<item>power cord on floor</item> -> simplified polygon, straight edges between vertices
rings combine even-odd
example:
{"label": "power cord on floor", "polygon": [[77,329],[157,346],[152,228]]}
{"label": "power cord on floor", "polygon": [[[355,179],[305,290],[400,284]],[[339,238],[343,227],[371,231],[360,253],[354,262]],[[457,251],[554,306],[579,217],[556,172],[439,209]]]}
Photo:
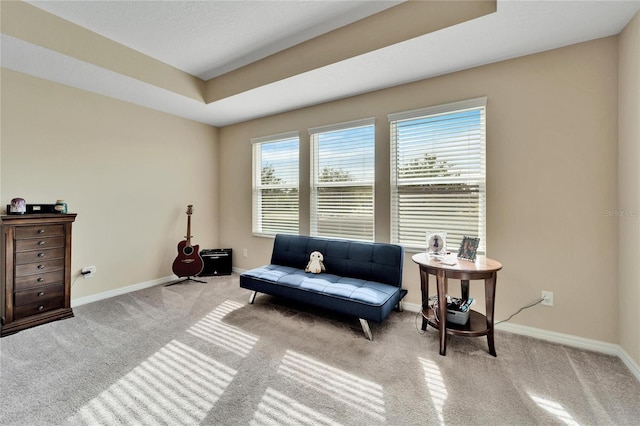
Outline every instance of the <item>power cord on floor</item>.
{"label": "power cord on floor", "polygon": [[77,275],[76,275],[71,284],[71,286],[72,288],[76,281],[79,277],[91,277],[93,272],[95,272],[95,267],[90,267],[94,269],[92,270],[89,268],[83,268],[83,270]]}
{"label": "power cord on floor", "polygon": [[[414,321],[416,328],[416,329],[419,334],[425,334],[427,330],[422,330],[422,326],[418,326],[418,318],[422,318],[422,312],[424,311],[425,307],[429,307],[432,309],[435,316],[436,321],[438,321],[437,312],[437,296],[432,296],[427,303],[422,305],[420,310],[417,313],[416,317]],[[429,306],[429,302],[433,303],[431,304],[433,305]]]}
{"label": "power cord on floor", "polygon": [[506,319],[497,322],[493,325],[501,324],[500,323],[508,321],[523,310],[529,308],[530,308],[539,304],[546,299],[542,298],[540,298],[540,299],[528,305],[522,307],[517,311]]}
{"label": "power cord on floor", "polygon": [[[526,305],[522,307],[517,311],[505,319],[494,323],[494,326],[507,321],[511,320],[514,316],[518,314],[524,310],[530,308],[539,304],[544,301],[544,298],[541,298],[530,304]],[[421,309],[417,313],[414,321],[418,334],[425,334],[427,330],[422,330],[421,326],[422,325],[418,326],[418,318],[422,318],[422,313],[426,305],[422,305]],[[437,316],[437,312],[434,308],[434,312]]]}
{"label": "power cord on floor", "polygon": [[424,309],[424,304],[417,313],[415,319],[414,323],[418,334],[425,334],[426,332],[426,330],[422,330],[422,326],[418,326],[418,318],[420,318],[422,317],[422,313]]}
{"label": "power cord on floor", "polygon": [[84,275],[81,274],[79,275],[77,275],[73,280],[71,283],[71,286],[72,288],[78,278]]}

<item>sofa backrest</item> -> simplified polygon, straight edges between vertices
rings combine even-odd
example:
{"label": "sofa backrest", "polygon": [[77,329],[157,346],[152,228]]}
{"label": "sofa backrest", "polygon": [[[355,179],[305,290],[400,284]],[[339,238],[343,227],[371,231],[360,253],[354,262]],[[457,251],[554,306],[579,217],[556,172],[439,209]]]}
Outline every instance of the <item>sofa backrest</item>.
{"label": "sofa backrest", "polygon": [[398,245],[382,243],[374,243],[293,235],[277,234],[275,240],[271,260],[272,264],[287,266],[304,269],[309,261],[310,252],[318,251],[323,254],[326,273],[342,276],[374,281],[401,287],[404,256],[404,248]]}

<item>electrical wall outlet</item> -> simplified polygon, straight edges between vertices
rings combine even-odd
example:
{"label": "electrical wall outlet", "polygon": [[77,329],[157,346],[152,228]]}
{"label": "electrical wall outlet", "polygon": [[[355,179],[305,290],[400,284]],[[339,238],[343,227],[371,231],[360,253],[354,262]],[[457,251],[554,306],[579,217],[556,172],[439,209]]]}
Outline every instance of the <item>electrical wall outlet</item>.
{"label": "electrical wall outlet", "polygon": [[540,304],[547,306],[553,306],[553,301],[554,295],[553,297],[553,292],[547,291],[542,291],[541,296],[543,300]]}
{"label": "electrical wall outlet", "polygon": [[91,278],[96,271],[96,267],[94,266],[90,266],[82,268],[81,272],[83,276],[84,279]]}
{"label": "electrical wall outlet", "polygon": [[243,257],[248,257],[248,249],[244,248],[243,251]]}

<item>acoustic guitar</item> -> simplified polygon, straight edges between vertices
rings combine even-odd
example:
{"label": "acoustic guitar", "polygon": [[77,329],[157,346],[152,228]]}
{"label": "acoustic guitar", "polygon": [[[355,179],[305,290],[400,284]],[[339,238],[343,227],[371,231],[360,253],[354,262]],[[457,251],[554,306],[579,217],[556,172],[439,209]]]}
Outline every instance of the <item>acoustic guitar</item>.
{"label": "acoustic guitar", "polygon": [[172,269],[175,275],[179,277],[190,277],[199,274],[204,269],[204,262],[199,253],[199,245],[192,246],[191,241],[191,216],[193,212],[193,205],[188,205],[186,213],[188,218],[187,221],[187,232],[186,239],[180,242],[177,247],[178,255],[173,263]]}

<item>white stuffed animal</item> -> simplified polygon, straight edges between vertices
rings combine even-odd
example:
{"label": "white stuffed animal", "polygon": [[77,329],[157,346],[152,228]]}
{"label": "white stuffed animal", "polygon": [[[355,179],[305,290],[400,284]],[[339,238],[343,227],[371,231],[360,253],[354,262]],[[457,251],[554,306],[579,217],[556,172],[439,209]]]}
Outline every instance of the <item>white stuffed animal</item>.
{"label": "white stuffed animal", "polygon": [[310,272],[316,274],[325,271],[325,267],[323,263],[323,255],[319,251],[315,251],[310,254],[310,260],[305,269],[305,272]]}

